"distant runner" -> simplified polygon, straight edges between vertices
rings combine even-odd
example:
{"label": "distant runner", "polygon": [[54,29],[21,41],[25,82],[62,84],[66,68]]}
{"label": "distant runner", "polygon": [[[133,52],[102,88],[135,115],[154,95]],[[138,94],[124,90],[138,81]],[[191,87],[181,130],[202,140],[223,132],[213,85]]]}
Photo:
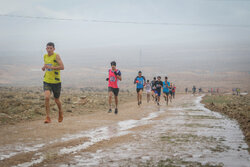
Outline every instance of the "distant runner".
{"label": "distant runner", "polygon": [[185,88],[186,95],[188,92],[188,88]]}
{"label": "distant runner", "polygon": [[202,88],[199,88],[199,93],[202,93]]}
{"label": "distant runner", "polygon": [[150,99],[151,87],[151,83],[150,85],[149,80],[147,80],[146,87],[147,99],[147,103],[149,103]]}
{"label": "distant runner", "polygon": [[60,70],[64,70],[64,66],[59,54],[55,53],[54,54],[55,47],[54,43],[50,42],[46,45],[47,54],[44,55],[44,66],[42,67],[42,71],[46,71],[45,72],[43,83],[43,86],[45,98],[46,118],[44,122],[45,123],[49,123],[51,122],[50,115],[50,100],[51,92],[53,92],[55,103],[57,104],[59,111],[58,123],[63,121],[63,115],[62,106],[59,97],[60,97],[61,87],[61,83]]}
{"label": "distant runner", "polygon": [[[196,92],[196,87],[194,85],[192,89],[194,96]],[[211,90],[211,92],[212,92],[212,91]]]}
{"label": "distant runner", "polygon": [[140,71],[139,70],[138,75],[134,80],[134,84],[136,84],[136,89],[137,95],[138,105],[142,104],[142,95],[143,89],[145,85],[145,78],[146,77],[142,76],[142,72]]}
{"label": "distant runner", "polygon": [[173,100],[175,98],[175,94],[176,88],[174,83],[173,85],[172,92],[173,96]]}
{"label": "distant runner", "polygon": [[112,94],[114,94],[115,100],[115,114],[119,113],[118,112],[118,96],[119,92],[118,81],[119,80],[121,81],[122,79],[120,70],[116,69],[116,63],[117,62],[113,61],[111,63],[111,70],[110,68],[108,72],[109,74],[109,78],[105,79],[108,81],[108,85],[109,101],[109,106],[110,108],[108,112],[111,113],[112,111],[111,107],[112,101]]}
{"label": "distant runner", "polygon": [[166,75],[165,80],[163,83],[163,91],[165,100],[167,105],[168,105],[169,97],[169,92],[170,82],[168,82],[168,78]]}
{"label": "distant runner", "polygon": [[155,76],[151,82],[151,89],[152,95],[152,99],[155,100],[155,92],[156,88],[154,82],[155,84],[156,78]]}
{"label": "distant runner", "polygon": [[170,102],[172,102],[172,98],[173,94],[172,90],[173,86],[171,82],[170,84],[169,91],[169,96]]}
{"label": "distant runner", "polygon": [[237,95],[240,95],[240,88],[236,88],[236,91]]}
{"label": "distant runner", "polygon": [[159,75],[157,78],[157,81],[154,82],[154,85],[156,89],[155,88],[155,93],[156,99],[155,97],[157,104],[157,105],[161,105],[159,104],[160,100],[161,93],[161,89],[163,86],[163,81],[162,83],[161,78]]}

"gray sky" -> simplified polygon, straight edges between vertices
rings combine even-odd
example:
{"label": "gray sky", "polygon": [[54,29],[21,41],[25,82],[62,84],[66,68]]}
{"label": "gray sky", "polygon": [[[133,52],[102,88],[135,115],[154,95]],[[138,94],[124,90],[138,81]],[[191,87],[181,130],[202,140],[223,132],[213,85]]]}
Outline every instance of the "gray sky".
{"label": "gray sky", "polygon": [[[28,19],[20,18],[0,17],[0,51],[39,51],[44,50],[46,44],[49,40],[55,42],[57,51],[63,52],[80,51],[85,49],[98,48],[111,48],[115,47],[132,48],[146,48],[150,47],[155,49],[166,48],[171,52],[188,52],[214,50],[222,52],[225,50],[244,51],[244,54],[250,54],[250,27],[191,26],[161,25],[129,24],[96,23],[92,22],[74,21],[63,21]],[[50,17],[61,18],[84,19],[111,20],[121,21],[150,22],[160,22],[190,24],[212,24],[235,25],[250,25],[250,0],[147,0],[46,0],[0,0],[0,14]]]}
{"label": "gray sky", "polygon": [[[223,71],[231,72],[242,71],[250,74],[250,0],[0,0],[0,15],[12,15],[74,19],[74,21],[64,21],[40,19],[31,19],[0,16],[0,82],[15,84],[41,84],[43,73],[40,69],[43,63],[43,56],[47,42],[51,41],[56,43],[56,52],[60,54],[64,62],[65,68],[63,74],[66,84],[72,84],[72,80],[86,85],[86,74],[88,74],[84,69],[91,69],[96,78],[104,85],[106,74],[112,60],[116,60],[120,69],[122,70],[125,78],[123,82],[131,83],[138,70],[144,71],[146,76],[167,75],[172,72],[193,71],[202,78],[204,71],[212,73]],[[105,20],[125,22],[137,22],[170,23],[169,25],[155,24],[119,24],[98,22],[89,22],[79,21],[79,19],[92,20]],[[187,77],[179,77],[178,82],[190,83]],[[210,26],[215,24],[223,26]],[[141,49],[143,56],[139,55]],[[195,24],[200,26],[190,26]]]}

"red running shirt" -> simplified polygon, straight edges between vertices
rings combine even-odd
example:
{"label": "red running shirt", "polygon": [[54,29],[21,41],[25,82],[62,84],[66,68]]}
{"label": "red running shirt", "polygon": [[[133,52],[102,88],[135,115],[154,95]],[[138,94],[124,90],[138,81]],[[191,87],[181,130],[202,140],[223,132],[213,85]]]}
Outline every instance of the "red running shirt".
{"label": "red running shirt", "polygon": [[119,88],[118,84],[118,80],[116,75],[113,73],[116,71],[118,71],[118,75],[121,75],[119,70],[115,69],[117,70],[113,71],[110,69],[109,70],[109,80],[108,87],[117,88]]}
{"label": "red running shirt", "polygon": [[175,92],[176,87],[173,87],[172,92]]}

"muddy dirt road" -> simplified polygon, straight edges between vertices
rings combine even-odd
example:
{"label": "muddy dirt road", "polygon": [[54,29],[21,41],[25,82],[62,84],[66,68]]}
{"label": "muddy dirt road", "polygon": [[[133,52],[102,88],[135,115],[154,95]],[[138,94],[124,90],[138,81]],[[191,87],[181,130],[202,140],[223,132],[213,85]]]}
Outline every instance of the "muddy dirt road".
{"label": "muddy dirt road", "polygon": [[206,109],[200,102],[202,96],[180,95],[168,107],[163,103],[158,107],[152,101],[149,105],[144,102],[142,106],[138,107],[135,102],[122,105],[118,115],[110,114],[105,111],[102,113],[95,113],[83,116],[65,118],[63,123],[58,124],[55,117],[50,124],[43,124],[42,120],[6,126],[2,126],[0,132],[0,166],[16,166],[20,167],[33,166],[58,166],[62,167],[71,166],[142,166],[173,165],[179,166],[183,165],[204,166],[202,165],[218,166],[249,166],[250,162],[250,156],[247,150],[247,146],[243,139],[244,137],[238,126],[237,122],[219,114]]}

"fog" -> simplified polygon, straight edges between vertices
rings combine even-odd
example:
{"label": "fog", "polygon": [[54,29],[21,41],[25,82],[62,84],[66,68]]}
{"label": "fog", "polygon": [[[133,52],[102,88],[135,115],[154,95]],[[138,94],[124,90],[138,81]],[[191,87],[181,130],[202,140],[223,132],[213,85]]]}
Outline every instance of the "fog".
{"label": "fog", "polygon": [[[43,63],[43,56],[46,52],[46,43],[51,41],[55,43],[57,53],[59,53],[65,65],[65,69],[62,73],[63,82],[69,86],[88,86],[97,81],[100,87],[107,84],[103,81],[107,75],[107,70],[110,66],[110,61],[115,60],[118,68],[122,71],[125,78],[124,85],[130,85],[138,70],[142,70],[148,78],[158,75],[164,76],[168,75],[177,83],[190,86],[195,82],[194,77],[184,77],[188,71],[202,82],[206,82],[204,75],[216,86],[218,74],[221,79],[234,71],[233,80],[228,80],[228,83],[235,83],[234,80],[239,80],[238,76],[243,77],[241,84],[248,85],[250,69],[250,2],[238,0],[178,0],[174,1],[166,0],[141,0],[135,1],[131,0],[121,1],[109,0],[105,1],[97,0],[54,1],[40,0],[35,1],[27,0],[22,1],[12,0],[8,1],[0,0],[0,85],[19,85],[34,86],[41,85],[43,73],[40,69]],[[32,17],[49,17],[47,19]],[[216,78],[209,78],[212,74]]]}

